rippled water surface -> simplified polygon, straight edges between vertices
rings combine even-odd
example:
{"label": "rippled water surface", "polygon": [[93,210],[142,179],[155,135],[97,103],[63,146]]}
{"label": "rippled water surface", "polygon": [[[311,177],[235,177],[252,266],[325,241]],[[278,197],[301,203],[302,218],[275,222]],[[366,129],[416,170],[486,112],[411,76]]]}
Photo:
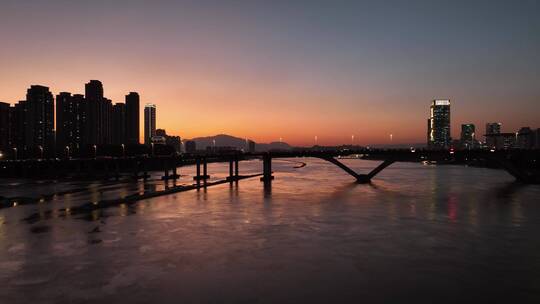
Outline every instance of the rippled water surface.
{"label": "rippled water surface", "polygon": [[[320,160],[308,159],[304,168],[296,168],[295,160],[274,161],[275,179],[270,187],[264,187],[258,178],[160,197],[87,212],[70,213],[71,209],[85,203],[124,196],[131,193],[165,189],[156,172],[148,183],[66,183],[1,181],[0,197],[30,197],[76,189],[45,202],[0,209],[0,303],[224,303],[323,303],[486,302],[540,303],[540,186],[519,185],[504,171],[456,166],[424,166],[420,164],[398,163],[386,169],[369,185],[356,185],[350,176],[333,165]],[[375,161],[345,160],[347,164],[362,173],[377,165]],[[258,160],[240,163],[241,174],[259,172],[262,165]],[[210,164],[209,171],[216,179],[226,176],[227,164]],[[182,177],[178,184],[190,184],[193,168],[181,168]]]}

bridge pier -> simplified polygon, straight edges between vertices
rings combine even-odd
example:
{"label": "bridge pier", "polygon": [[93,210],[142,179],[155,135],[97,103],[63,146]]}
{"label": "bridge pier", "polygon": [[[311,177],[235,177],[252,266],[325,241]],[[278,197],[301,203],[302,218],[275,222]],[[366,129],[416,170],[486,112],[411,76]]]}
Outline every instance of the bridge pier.
{"label": "bridge pier", "polygon": [[[173,179],[175,180],[179,178],[179,176],[177,173],[177,165],[176,160],[173,156],[172,159],[172,169],[168,158],[165,162],[167,172],[166,174],[168,177],[168,179]],[[168,172],[170,170],[171,170],[171,174],[170,176]]]}
{"label": "bridge pier", "polygon": [[239,174],[239,161],[238,156],[236,156],[234,161],[235,163],[235,176],[238,180]]}
{"label": "bridge pier", "polygon": [[232,158],[230,159],[229,160],[229,176],[225,179],[231,182],[234,180],[233,169],[233,162]]}
{"label": "bridge pier", "polygon": [[356,178],[357,183],[363,184],[370,183],[372,178],[384,169],[394,163],[396,161],[390,159],[386,160],[374,169],[368,174],[359,174],[342,163],[338,160],[332,157],[320,157],[320,158],[332,163],[339,167],[351,175]]}
{"label": "bridge pier", "polygon": [[196,161],[196,176],[193,177],[194,180],[198,181],[202,180],[207,181],[205,180],[211,177],[207,174],[207,161],[206,157],[202,158],[203,171],[203,173],[201,176],[201,158],[197,156]]}
{"label": "bridge pier", "polygon": [[164,170],[164,175],[162,176],[162,180],[168,180],[169,178],[169,171],[168,162],[166,159],[162,161],[163,166]]}
{"label": "bridge pier", "polygon": [[229,160],[229,175],[227,178],[227,180],[231,182],[239,179],[239,160],[237,156],[233,157]]}
{"label": "bridge pier", "polygon": [[179,178],[180,178],[180,176],[177,172],[177,165],[176,160],[173,165],[172,173],[172,178],[175,180]]}
{"label": "bridge pier", "polygon": [[[138,178],[142,178],[145,180],[150,176],[148,173],[147,162],[143,159],[139,160],[135,159],[133,161],[133,178],[136,180],[140,179]],[[138,175],[140,171],[142,171],[142,175]]]}
{"label": "bridge pier", "polygon": [[[177,171],[176,162],[174,158],[172,160],[173,164],[172,165],[172,169],[170,163],[169,158],[167,158],[162,161],[163,171],[164,169],[164,175],[162,176],[162,180],[177,179],[179,178],[179,174],[178,176]],[[169,171],[172,171],[170,175],[169,172]]]}
{"label": "bridge pier", "polygon": [[209,174],[208,176],[207,163],[207,158],[205,158],[207,157],[203,158],[203,178],[206,179],[210,178]]}
{"label": "bridge pier", "polygon": [[269,182],[273,180],[274,178],[274,176],[272,174],[272,159],[270,155],[268,153],[263,156],[263,176],[260,180],[264,182]]}

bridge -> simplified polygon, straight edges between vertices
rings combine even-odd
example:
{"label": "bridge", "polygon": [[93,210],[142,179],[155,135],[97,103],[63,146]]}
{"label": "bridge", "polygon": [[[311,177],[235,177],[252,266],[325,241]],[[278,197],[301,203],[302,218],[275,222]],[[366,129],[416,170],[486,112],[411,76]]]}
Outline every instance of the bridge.
{"label": "bridge", "polygon": [[[145,156],[135,157],[120,157],[77,159],[51,159],[7,160],[0,162],[0,177],[37,178],[52,178],[57,179],[64,178],[117,179],[126,175],[136,179],[147,179],[150,171],[159,171],[163,172],[162,180],[179,179],[178,171],[182,166],[191,165],[196,165],[194,181],[198,183],[205,183],[210,177],[207,164],[213,162],[229,162],[229,175],[226,180],[233,181],[246,178],[239,173],[239,161],[253,159],[262,159],[261,181],[269,182],[274,178],[272,168],[272,160],[283,158],[316,158],[324,160],[336,166],[351,176],[359,183],[368,183],[386,168],[396,162],[413,162],[426,161],[442,163],[468,164],[472,163],[487,166],[494,166],[504,169],[518,181],[523,183],[534,184],[540,183],[540,150],[512,150],[490,151],[483,150],[441,151],[401,149],[340,149],[328,150],[299,149],[288,151],[257,153],[199,154],[189,154],[149,157]],[[340,158],[352,158],[379,160],[381,163],[368,172],[357,172],[343,163]]]}

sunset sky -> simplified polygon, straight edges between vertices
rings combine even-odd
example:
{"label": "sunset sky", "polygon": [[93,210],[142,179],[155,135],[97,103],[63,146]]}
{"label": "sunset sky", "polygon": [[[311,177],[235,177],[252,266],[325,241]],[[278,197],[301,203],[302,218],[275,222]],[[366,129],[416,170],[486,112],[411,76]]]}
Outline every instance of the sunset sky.
{"label": "sunset sky", "polygon": [[91,79],[103,81],[106,96],[116,102],[123,102],[128,91],[139,91],[142,103],[157,104],[157,126],[184,138],[224,133],[265,142],[282,140],[295,145],[312,145],[317,135],[319,144],[350,143],[353,134],[355,144],[388,144],[392,133],[395,144],[425,142],[430,100],[436,98],[452,99],[452,137],[459,137],[460,123],[475,123],[481,134],[487,121],[503,122],[503,131],[513,131],[522,126],[540,128],[540,1],[280,1],[116,1],[22,1],[0,0],[0,101],[13,103],[24,98],[26,90],[32,83],[49,86],[55,95],[61,91],[84,94],[84,83]]}

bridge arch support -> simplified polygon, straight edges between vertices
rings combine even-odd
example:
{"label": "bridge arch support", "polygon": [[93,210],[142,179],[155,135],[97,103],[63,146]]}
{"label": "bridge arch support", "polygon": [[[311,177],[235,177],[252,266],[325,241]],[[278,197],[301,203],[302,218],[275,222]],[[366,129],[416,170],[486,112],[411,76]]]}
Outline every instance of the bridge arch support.
{"label": "bridge arch support", "polygon": [[389,159],[385,160],[371,171],[367,174],[361,174],[356,172],[341,162],[337,159],[331,156],[320,156],[319,158],[329,162],[337,166],[352,176],[356,178],[357,183],[370,183],[372,178],[374,177],[383,170],[394,163],[396,160]]}

